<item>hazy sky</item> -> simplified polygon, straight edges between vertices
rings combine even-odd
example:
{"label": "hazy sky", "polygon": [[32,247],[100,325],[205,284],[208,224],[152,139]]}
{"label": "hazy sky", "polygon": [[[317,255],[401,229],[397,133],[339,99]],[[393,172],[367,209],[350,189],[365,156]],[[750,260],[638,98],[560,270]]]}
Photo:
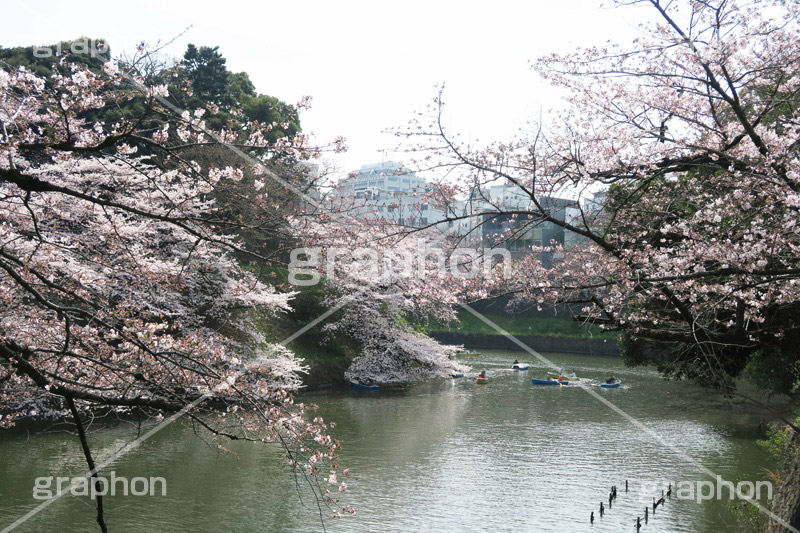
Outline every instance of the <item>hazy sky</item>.
{"label": "hazy sky", "polygon": [[[114,52],[132,51],[136,43],[166,41],[192,27],[165,52],[179,58],[189,43],[219,47],[231,71],[247,71],[258,90],[294,104],[305,94],[313,97],[313,108],[300,116],[303,127],[323,142],[341,134],[346,137],[349,151],[335,160],[342,173],[384,159],[381,150],[394,148],[398,140],[382,131],[407,123],[416,111],[422,111],[436,94],[436,84],[446,83],[447,124],[474,140],[503,139],[556,103],[559,96],[529,69],[529,60],[554,51],[566,52],[578,46],[632,38],[635,12],[600,8],[598,1],[574,0],[415,1],[237,1],[215,2],[189,1],[63,2],[5,0],[3,8],[5,23],[0,39],[1,46],[44,45],[85,35],[105,38]],[[388,152],[385,159],[403,160],[403,156]]]}

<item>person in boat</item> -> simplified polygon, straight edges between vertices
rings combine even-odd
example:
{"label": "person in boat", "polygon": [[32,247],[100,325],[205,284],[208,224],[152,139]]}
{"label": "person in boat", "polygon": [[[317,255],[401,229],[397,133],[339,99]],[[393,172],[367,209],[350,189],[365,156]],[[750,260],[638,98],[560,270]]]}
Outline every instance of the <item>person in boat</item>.
{"label": "person in boat", "polygon": [[617,381],[615,377],[615,376],[612,375],[604,381],[607,384],[613,384]]}
{"label": "person in boat", "polygon": [[521,362],[515,359],[512,365],[512,369],[513,367],[513,366],[517,365]]}
{"label": "person in boat", "polygon": [[484,370],[480,372],[479,377],[479,378],[484,379],[486,378],[486,371]]}

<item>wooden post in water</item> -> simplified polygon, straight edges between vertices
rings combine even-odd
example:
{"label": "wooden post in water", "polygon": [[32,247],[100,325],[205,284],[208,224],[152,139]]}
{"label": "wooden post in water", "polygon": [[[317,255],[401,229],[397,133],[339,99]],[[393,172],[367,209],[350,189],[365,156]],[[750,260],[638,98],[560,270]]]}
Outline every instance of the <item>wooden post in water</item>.
{"label": "wooden post in water", "polygon": [[611,509],[612,505],[613,497],[613,493],[610,493],[609,496],[608,504],[608,508]]}
{"label": "wooden post in water", "polygon": [[667,495],[671,500],[671,496],[672,490],[671,483],[669,483],[668,487]]}
{"label": "wooden post in water", "polygon": [[646,506],[645,508],[645,512],[644,517],[646,525],[648,522],[648,516],[649,510]]}
{"label": "wooden post in water", "polygon": [[657,504],[655,498],[653,498],[653,513],[654,515],[656,510]]}
{"label": "wooden post in water", "polygon": [[590,517],[590,524],[593,524],[594,522],[594,512],[591,512]]}
{"label": "wooden post in water", "polygon": [[642,526],[641,525],[641,517],[637,517],[636,526],[638,532],[640,530]]}
{"label": "wooden post in water", "polygon": [[628,490],[628,481],[626,478],[625,483],[625,491],[627,494]]}
{"label": "wooden post in water", "polygon": [[600,511],[599,509],[600,517],[602,518],[604,514],[604,505],[602,501],[600,504]]}

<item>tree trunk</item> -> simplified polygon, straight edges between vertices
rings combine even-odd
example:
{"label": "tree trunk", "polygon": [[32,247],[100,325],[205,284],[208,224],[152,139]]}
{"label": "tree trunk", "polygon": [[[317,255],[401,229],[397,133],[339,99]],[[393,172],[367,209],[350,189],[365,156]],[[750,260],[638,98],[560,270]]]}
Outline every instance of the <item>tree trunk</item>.
{"label": "tree trunk", "polygon": [[[782,480],[776,491],[771,511],[796,530],[800,530],[800,454],[798,454],[798,446],[800,446],[800,434],[795,433],[792,439],[793,459],[783,471]],[[767,533],[787,533],[793,531],[771,518]]]}
{"label": "tree trunk", "polygon": [[97,512],[96,520],[100,528],[102,533],[108,532],[104,517],[103,500],[100,494],[100,489],[97,471],[89,446],[84,426],[81,420],[75,404],[74,399],[70,396],[64,396],[69,407],[75,422],[84,454],[86,460],[90,470],[90,475],[94,483],[95,492],[99,493],[95,496]]}

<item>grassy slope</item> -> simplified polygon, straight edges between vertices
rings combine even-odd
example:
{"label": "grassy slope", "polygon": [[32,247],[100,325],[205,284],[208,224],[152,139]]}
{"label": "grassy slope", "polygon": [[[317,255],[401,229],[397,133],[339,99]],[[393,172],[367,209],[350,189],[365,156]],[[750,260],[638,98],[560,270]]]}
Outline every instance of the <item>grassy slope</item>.
{"label": "grassy slope", "polygon": [[[512,335],[531,335],[552,337],[617,339],[616,333],[602,331],[597,325],[581,323],[569,320],[557,318],[525,317],[515,317],[483,313],[486,317]],[[428,331],[449,331],[469,333],[498,334],[495,329],[467,311],[461,310],[458,315],[460,321],[447,324],[440,323],[433,321],[424,328]]]}

